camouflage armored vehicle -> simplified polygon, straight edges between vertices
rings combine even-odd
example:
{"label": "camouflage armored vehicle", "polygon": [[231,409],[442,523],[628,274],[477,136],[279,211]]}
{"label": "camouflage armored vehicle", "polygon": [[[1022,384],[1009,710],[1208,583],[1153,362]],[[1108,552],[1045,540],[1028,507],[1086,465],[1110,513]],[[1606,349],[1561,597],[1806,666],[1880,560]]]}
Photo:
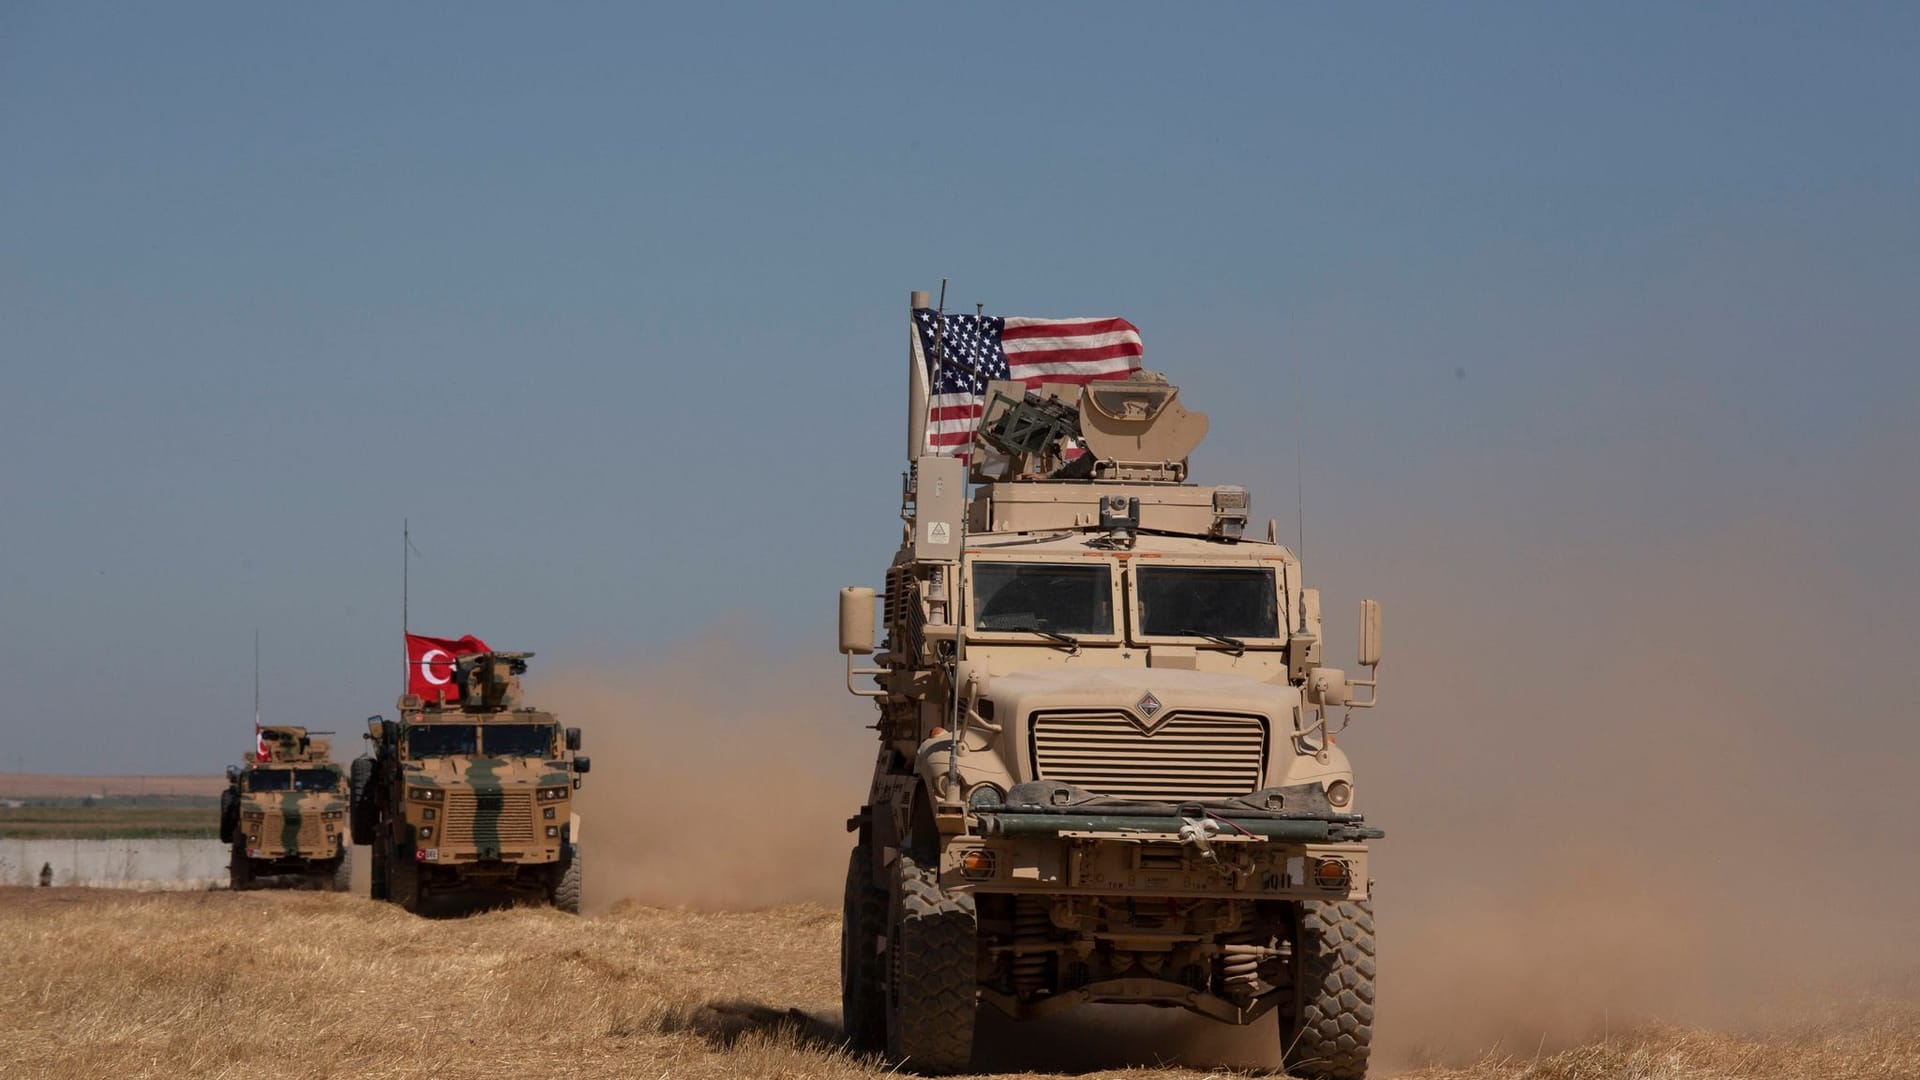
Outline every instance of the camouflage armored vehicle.
{"label": "camouflage armored vehicle", "polygon": [[430,701],[409,693],[398,700],[398,721],[374,717],[367,724],[373,750],[352,765],[353,824],[356,840],[370,845],[372,895],[417,912],[436,897],[485,905],[536,899],[577,914],[581,900],[580,820],[572,796],[591,763],[579,750],[580,729],[559,727],[555,715],[520,704],[520,679],[531,653],[487,652],[459,656],[452,675],[460,690],[457,699]]}
{"label": "camouflage armored vehicle", "polygon": [[[926,456],[927,378],[943,361],[916,336],[901,544],[882,589],[843,589],[839,631],[851,691],[876,701],[879,750],[868,798],[847,824],[858,836],[847,875],[842,942],[843,1010],[851,1039],[921,1073],[964,1070],[981,1006],[1022,1021],[1097,1002],[1184,1008],[1227,1025],[1274,1024],[1294,1075],[1354,1080],[1365,1075],[1373,1017],[1374,948],[1367,841],[1384,835],[1363,822],[1352,766],[1335,739],[1350,706],[1372,706],[1375,684],[1322,665],[1320,600],[1270,522],[1264,536],[1248,535],[1246,489],[1189,483],[1187,460],[1206,432],[1206,417],[1184,410],[1176,387],[1146,372],[1071,387],[987,382],[970,471],[954,456]],[[1362,601],[1360,665],[1378,665],[1379,605]],[[925,293],[914,295],[915,320],[929,317]],[[875,666],[856,670],[853,655],[871,652]],[[885,639],[874,646],[875,599]]]}
{"label": "camouflage armored vehicle", "polygon": [[228,787],[221,795],[220,839],[230,845],[230,886],[236,890],[267,886],[304,886],[348,890],[351,852],[347,835],[348,789],[342,769],[330,759],[330,743],[297,726],[270,725],[259,728],[255,752],[240,765],[227,768]]}

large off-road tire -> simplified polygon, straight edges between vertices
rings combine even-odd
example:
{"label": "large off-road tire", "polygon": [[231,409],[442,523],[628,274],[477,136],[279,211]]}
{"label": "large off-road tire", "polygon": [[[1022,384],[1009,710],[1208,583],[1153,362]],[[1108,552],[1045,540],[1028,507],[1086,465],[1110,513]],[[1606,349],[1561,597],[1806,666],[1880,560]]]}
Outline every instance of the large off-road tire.
{"label": "large off-road tire", "polygon": [[373,780],[376,762],[371,757],[362,756],[355,759],[350,766],[350,793],[349,824],[355,843],[370,844],[377,829],[378,819]]}
{"label": "large off-road tire", "polygon": [[973,894],[948,892],[940,886],[935,870],[922,869],[904,849],[898,859],[889,920],[886,1042],[888,1055],[903,1070],[923,1074],[963,1072],[970,1063],[976,1016],[976,909]]}
{"label": "large off-road tire", "polygon": [[392,899],[389,881],[390,854],[385,844],[377,840],[372,840],[370,848],[371,858],[369,872],[370,885],[369,896],[372,900],[385,901]]}
{"label": "large off-road tire", "polygon": [[387,885],[390,899],[410,913],[417,913],[421,907],[421,869],[414,860],[404,856],[392,855],[388,863]]}
{"label": "large off-road tire", "polygon": [[582,889],[582,870],[580,853],[576,850],[562,875],[554,891],[552,901],[555,908],[565,913],[579,914],[581,909]]}
{"label": "large off-road tire", "polygon": [[246,850],[242,843],[236,842],[230,847],[229,884],[231,891],[244,891],[254,887],[254,877],[252,863],[246,854]]}
{"label": "large off-road tire", "polygon": [[219,837],[223,843],[231,844],[235,842],[239,821],[238,793],[230,788],[222,791],[220,798]]}
{"label": "large off-road tire", "polygon": [[888,893],[873,886],[871,850],[859,845],[850,855],[844,896],[840,962],[843,1024],[850,1047],[857,1053],[875,1053],[885,1049],[887,1014],[883,963],[879,954],[888,916]]}
{"label": "large off-road tire", "polygon": [[351,875],[352,849],[350,845],[343,845],[331,875],[330,890],[337,892],[348,892],[351,888]]}
{"label": "large off-road tire", "polygon": [[1287,1070],[1293,1075],[1318,1080],[1362,1080],[1367,1070],[1374,1013],[1375,945],[1373,914],[1369,901],[1309,901],[1300,903],[1296,938],[1295,1007],[1281,1032]]}

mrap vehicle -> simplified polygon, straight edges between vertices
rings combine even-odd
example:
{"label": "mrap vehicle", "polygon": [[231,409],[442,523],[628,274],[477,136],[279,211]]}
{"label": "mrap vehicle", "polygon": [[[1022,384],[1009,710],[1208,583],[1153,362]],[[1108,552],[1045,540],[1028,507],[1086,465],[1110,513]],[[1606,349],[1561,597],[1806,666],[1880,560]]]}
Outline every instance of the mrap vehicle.
{"label": "mrap vehicle", "polygon": [[347,831],[348,794],[345,774],[330,758],[330,741],[314,737],[304,726],[268,725],[257,728],[255,751],[240,765],[227,767],[228,785],[221,798],[220,838],[230,846],[229,886],[236,890],[264,887],[316,887],[345,892],[349,888],[351,851]]}
{"label": "mrap vehicle", "polygon": [[356,840],[371,846],[371,895],[418,912],[436,899],[482,906],[525,900],[542,901],[577,914],[581,901],[580,821],[572,797],[591,761],[579,753],[580,731],[561,727],[553,714],[520,704],[520,679],[531,653],[487,652],[458,656],[452,676],[461,688],[458,699],[430,701],[409,693],[398,700],[398,721],[375,717],[367,722],[373,750],[352,765],[353,826]]}
{"label": "mrap vehicle", "polygon": [[[879,747],[868,797],[847,825],[858,836],[847,874],[842,941],[843,1010],[850,1039],[920,1073],[966,1069],[980,1007],[1023,1021],[1098,1002],[1183,1008],[1228,1025],[1276,1024],[1288,1071],[1302,1076],[1358,1080],[1366,1071],[1373,1018],[1375,961],[1367,842],[1385,835],[1363,821],[1352,764],[1336,741],[1350,707],[1373,705],[1378,683],[1323,665],[1320,599],[1270,521],[1263,536],[1249,535],[1246,489],[1190,483],[1187,460],[1208,429],[1205,415],[1185,410],[1176,387],[1148,372],[1074,387],[988,381],[971,461],[926,453],[926,370],[915,356],[900,546],[881,589],[842,589],[839,628],[850,690],[875,701]],[[1379,605],[1361,601],[1359,664],[1371,672],[1379,662]],[[872,652],[872,667],[855,669],[853,656]],[[876,600],[885,637],[874,645]]]}

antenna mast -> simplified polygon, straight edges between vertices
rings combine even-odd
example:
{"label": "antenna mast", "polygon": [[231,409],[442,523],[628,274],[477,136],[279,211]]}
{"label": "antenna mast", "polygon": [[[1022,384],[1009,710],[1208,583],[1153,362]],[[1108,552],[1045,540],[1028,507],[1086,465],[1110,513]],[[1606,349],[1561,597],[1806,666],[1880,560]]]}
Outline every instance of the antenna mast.
{"label": "antenna mast", "polygon": [[408,649],[407,638],[409,630],[409,596],[410,556],[412,549],[410,538],[410,520],[403,516],[403,601],[402,605],[403,625],[403,694],[409,685],[409,666],[411,659]]}
{"label": "antenna mast", "polygon": [[254,682],[254,708],[256,733],[260,732],[261,710],[260,671],[260,655],[259,632],[256,626],[253,636]]}

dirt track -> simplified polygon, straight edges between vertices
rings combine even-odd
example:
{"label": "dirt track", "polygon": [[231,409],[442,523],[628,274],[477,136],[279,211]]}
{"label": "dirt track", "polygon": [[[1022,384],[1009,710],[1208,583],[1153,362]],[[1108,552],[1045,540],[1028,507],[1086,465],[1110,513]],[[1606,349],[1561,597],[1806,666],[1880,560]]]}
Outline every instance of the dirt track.
{"label": "dirt track", "polygon": [[[314,893],[133,894],[109,891],[0,889],[0,1058],[9,1076],[54,1077],[462,1077],[729,1076],[845,1077],[882,1075],[880,1064],[851,1058],[839,1049],[835,960],[838,914],[813,904],[717,915],[627,905],[608,915],[579,919],[540,909],[497,912],[461,920],[423,920],[358,898]],[[1555,1055],[1410,1074],[1426,1080],[1599,1080],[1701,1080],[1732,1076],[1899,1078],[1920,1077],[1920,1005],[1884,1003],[1853,1009],[1842,1021],[1745,1039],[1674,1030],[1627,1035]],[[984,1050],[999,1068],[1066,1061],[1082,1074],[1153,1062],[1152,1053],[1126,1040],[1131,1021],[990,1038]],[[1136,1068],[1128,1076],[1196,1076],[1190,1069]]]}

